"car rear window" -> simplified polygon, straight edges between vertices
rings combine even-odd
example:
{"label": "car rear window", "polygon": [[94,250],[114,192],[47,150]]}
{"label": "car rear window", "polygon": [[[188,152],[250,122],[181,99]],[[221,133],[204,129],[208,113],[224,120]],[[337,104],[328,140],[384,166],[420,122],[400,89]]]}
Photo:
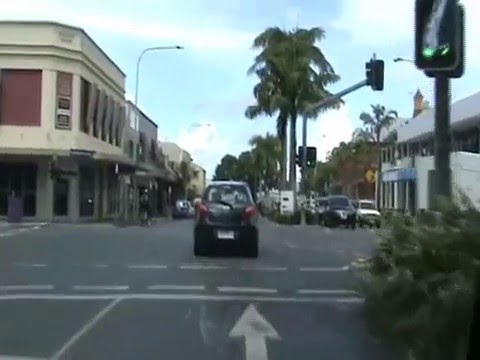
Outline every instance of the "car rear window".
{"label": "car rear window", "polygon": [[210,202],[221,201],[226,202],[233,205],[249,205],[253,204],[253,200],[249,190],[246,186],[241,185],[225,184],[217,185],[210,185],[205,191],[203,198],[204,201]]}
{"label": "car rear window", "polygon": [[350,207],[350,201],[348,198],[344,197],[331,197],[333,198],[329,198],[329,205],[333,208],[346,208]]}

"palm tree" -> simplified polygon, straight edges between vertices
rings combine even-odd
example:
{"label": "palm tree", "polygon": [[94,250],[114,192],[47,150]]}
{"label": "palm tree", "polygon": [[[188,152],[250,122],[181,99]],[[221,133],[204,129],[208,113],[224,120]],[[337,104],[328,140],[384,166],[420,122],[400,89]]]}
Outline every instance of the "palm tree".
{"label": "palm tree", "polygon": [[279,168],[282,161],[281,155],[280,142],[277,137],[268,133],[264,136],[257,135],[251,138],[249,143],[253,147],[251,151],[254,163],[254,167],[257,172],[257,183],[262,182],[266,191],[278,185],[279,175]]}
{"label": "palm tree", "polygon": [[[296,124],[298,117],[314,118],[322,111],[339,106],[339,102],[330,103],[323,108],[312,108],[311,105],[332,95],[324,88],[340,79],[317,45],[315,44],[326,36],[324,30],[318,27],[309,29],[297,29],[286,31],[276,27],[267,29],[256,37],[253,43],[253,47],[261,50],[255,59],[253,65],[247,73],[257,75],[259,82],[255,88],[254,93],[258,110],[257,114],[263,113],[269,116],[276,113],[281,114],[282,126],[288,118],[290,125],[290,164],[289,171],[291,184],[296,189],[296,165],[294,161],[296,153]],[[294,192],[294,203],[296,206],[296,191]],[[285,129],[280,125],[281,130]]]}
{"label": "palm tree", "polygon": [[182,189],[186,199],[187,196],[188,190],[188,187],[193,177],[193,172],[189,162],[183,160],[180,164],[179,169]]}
{"label": "palm tree", "polygon": [[387,130],[391,127],[398,117],[398,113],[393,110],[387,110],[385,106],[379,105],[371,105],[372,110],[372,114],[363,111],[360,115],[360,119],[363,123],[363,127],[357,130],[355,136],[358,138],[366,140],[374,143],[378,154],[377,177],[376,193],[377,207],[380,207],[380,198],[379,193],[381,181],[382,164],[381,155],[381,148],[383,144],[381,137],[383,131]]}

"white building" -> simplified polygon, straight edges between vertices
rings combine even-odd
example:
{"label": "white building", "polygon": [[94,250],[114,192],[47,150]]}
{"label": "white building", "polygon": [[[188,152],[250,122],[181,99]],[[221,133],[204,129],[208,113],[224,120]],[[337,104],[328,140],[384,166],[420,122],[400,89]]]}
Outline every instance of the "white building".
{"label": "white building", "polygon": [[[389,209],[414,211],[431,208],[434,192],[432,184],[434,173],[434,141],[433,137],[434,125],[434,110],[430,109],[422,112],[415,117],[407,120],[403,119],[396,122],[388,132],[384,134],[384,140],[395,130],[397,139],[394,145],[384,148],[382,152],[383,165],[382,170],[382,181],[380,192],[382,208]],[[453,103],[451,107],[451,127],[452,137],[451,142],[452,148],[450,160],[451,161],[452,187],[456,194],[459,190],[467,194],[471,200],[480,205],[480,142],[480,91],[468,97]]]}

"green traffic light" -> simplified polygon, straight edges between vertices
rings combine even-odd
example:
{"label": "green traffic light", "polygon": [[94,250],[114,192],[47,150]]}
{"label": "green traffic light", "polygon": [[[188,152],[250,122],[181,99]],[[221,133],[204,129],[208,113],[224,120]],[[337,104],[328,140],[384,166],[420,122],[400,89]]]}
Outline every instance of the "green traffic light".
{"label": "green traffic light", "polygon": [[428,58],[432,58],[433,57],[435,53],[435,49],[431,48],[424,48],[422,53],[424,57]]}

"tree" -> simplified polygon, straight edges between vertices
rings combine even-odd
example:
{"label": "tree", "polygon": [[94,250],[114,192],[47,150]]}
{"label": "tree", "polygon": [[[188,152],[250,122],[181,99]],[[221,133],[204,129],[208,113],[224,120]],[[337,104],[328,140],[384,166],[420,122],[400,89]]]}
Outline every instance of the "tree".
{"label": "tree", "polygon": [[251,138],[249,143],[252,147],[251,154],[252,152],[253,167],[256,171],[255,176],[255,181],[257,188],[261,183],[266,191],[279,185],[280,174],[279,169],[282,162],[281,145],[279,139],[274,135],[267,133],[265,136],[257,135]]}
{"label": "tree", "polygon": [[362,128],[357,129],[355,135],[356,139],[362,139],[366,141],[373,142],[376,146],[376,150],[378,154],[377,177],[377,192],[376,197],[377,203],[377,207],[380,207],[380,198],[378,193],[381,182],[382,161],[381,158],[382,137],[382,132],[388,130],[394,123],[398,117],[398,113],[393,110],[387,110],[385,106],[379,105],[371,105],[372,110],[372,114],[363,111],[360,115],[360,119],[363,124]]}
{"label": "tree", "polygon": [[312,108],[312,104],[332,95],[324,88],[340,79],[333,68],[316,44],[326,36],[324,30],[318,27],[309,29],[297,29],[286,31],[276,27],[267,29],[256,37],[253,43],[254,48],[261,49],[248,73],[254,74],[259,78],[259,82],[254,89],[254,95],[257,102],[247,115],[254,117],[263,114],[270,116],[278,114],[277,123],[280,135],[286,133],[286,121],[290,121],[290,156],[289,177],[292,184],[296,190],[296,170],[295,157],[297,144],[296,139],[296,124],[298,117],[314,118],[322,111],[340,106],[338,102],[330,103],[323,108]]}
{"label": "tree", "polygon": [[180,176],[180,180],[183,192],[185,196],[186,197],[187,197],[188,187],[193,177],[193,170],[191,167],[190,163],[186,161],[182,161],[180,164],[179,168]]}
{"label": "tree", "polygon": [[213,180],[231,180],[236,178],[236,175],[238,159],[234,155],[228,154],[221,159],[220,163],[216,166],[215,171],[213,176]]}

